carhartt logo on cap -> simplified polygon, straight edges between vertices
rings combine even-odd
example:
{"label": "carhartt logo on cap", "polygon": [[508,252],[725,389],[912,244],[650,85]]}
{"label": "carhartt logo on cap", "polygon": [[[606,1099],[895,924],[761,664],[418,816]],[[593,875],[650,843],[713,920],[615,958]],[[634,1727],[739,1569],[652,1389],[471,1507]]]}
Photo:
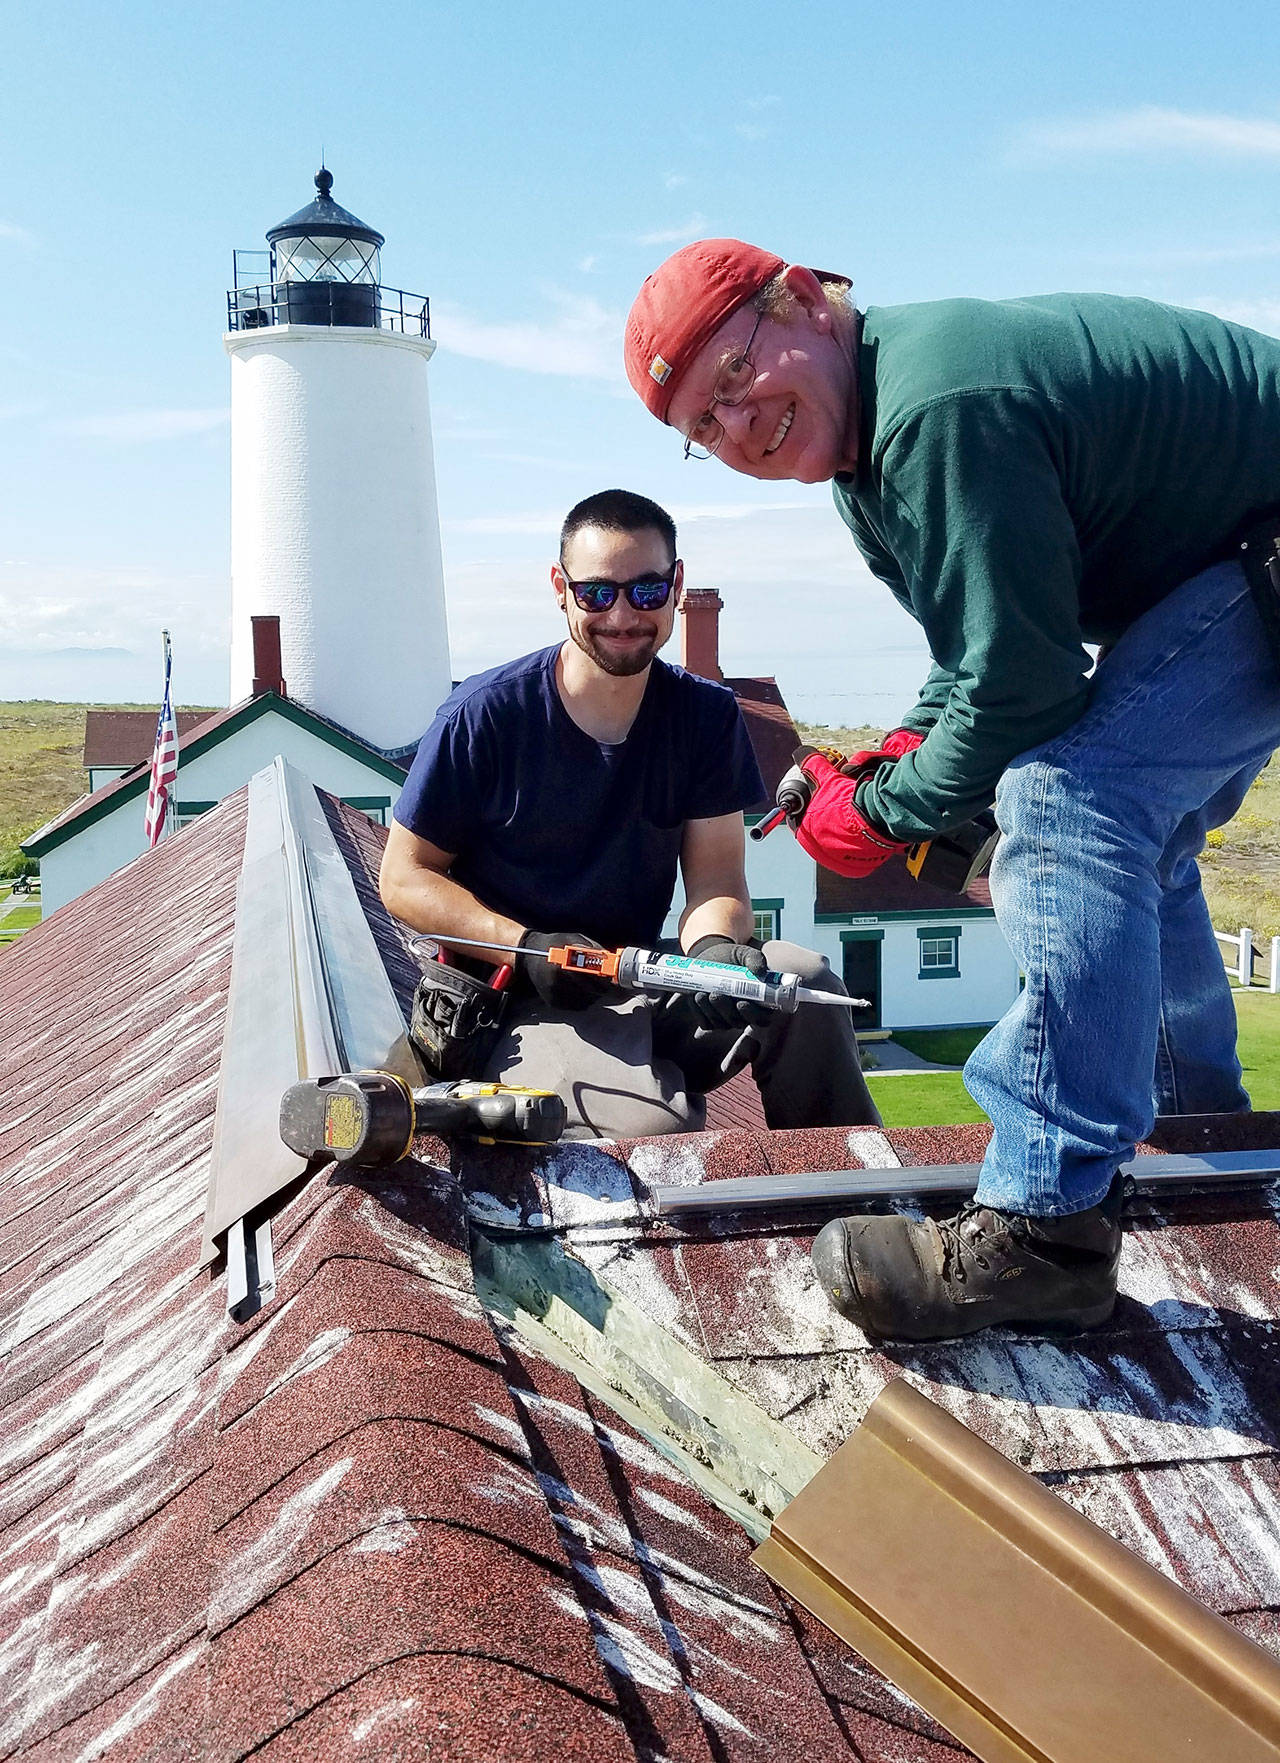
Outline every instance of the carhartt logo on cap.
{"label": "carhartt logo on cap", "polygon": [[650,377],[659,385],[664,385],[672,370],[671,366],[660,354],[654,356],[649,369]]}

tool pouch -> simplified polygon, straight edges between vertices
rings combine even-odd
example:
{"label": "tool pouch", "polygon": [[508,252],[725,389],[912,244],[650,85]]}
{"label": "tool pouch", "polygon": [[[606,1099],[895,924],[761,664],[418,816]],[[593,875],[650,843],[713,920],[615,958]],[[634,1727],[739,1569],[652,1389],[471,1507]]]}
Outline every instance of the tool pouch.
{"label": "tool pouch", "polygon": [[430,1075],[439,1080],[479,1079],[500,1035],[508,1003],[507,995],[456,967],[431,962],[417,984],[411,1014],[410,1039],[422,1057]]}
{"label": "tool pouch", "polygon": [[1280,510],[1275,510],[1239,534],[1233,554],[1241,562],[1259,614],[1273,659],[1280,669]]}

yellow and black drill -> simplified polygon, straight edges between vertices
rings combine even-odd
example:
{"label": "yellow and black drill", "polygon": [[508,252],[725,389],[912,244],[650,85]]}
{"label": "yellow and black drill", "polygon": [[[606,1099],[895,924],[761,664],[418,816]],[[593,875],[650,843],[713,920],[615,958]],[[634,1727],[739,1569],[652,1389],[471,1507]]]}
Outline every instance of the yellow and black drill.
{"label": "yellow and black drill", "polygon": [[566,1124],[565,1103],[555,1092],[485,1082],[453,1081],[415,1087],[388,1071],[363,1071],[299,1082],[286,1090],[280,1105],[280,1135],[287,1146],[305,1159],[365,1165],[390,1164],[408,1156],[416,1133],[466,1136],[484,1143],[551,1144],[560,1139]]}
{"label": "yellow and black drill", "polygon": [[[993,813],[984,810],[965,823],[910,846],[905,855],[906,866],[913,879],[949,892],[963,893],[987,870],[1000,835]],[[814,785],[797,763],[784,774],[775,793],[775,809],[750,830],[751,840],[760,841],[785,820],[793,825],[802,816],[813,794]],[[853,777],[869,768],[850,769],[846,755],[834,750],[821,749],[832,764]]]}

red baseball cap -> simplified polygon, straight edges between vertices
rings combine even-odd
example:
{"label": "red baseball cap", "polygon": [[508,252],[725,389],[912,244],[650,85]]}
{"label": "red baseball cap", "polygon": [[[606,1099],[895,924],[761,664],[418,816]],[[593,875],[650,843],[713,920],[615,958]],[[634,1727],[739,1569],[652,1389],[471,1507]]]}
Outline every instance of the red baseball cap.
{"label": "red baseball cap", "polygon": [[666,423],[670,404],[683,372],[721,324],[786,266],[783,258],[736,239],[719,238],[697,241],[675,252],[646,279],[631,308],[624,331],[625,366],[630,383],[652,414]]}

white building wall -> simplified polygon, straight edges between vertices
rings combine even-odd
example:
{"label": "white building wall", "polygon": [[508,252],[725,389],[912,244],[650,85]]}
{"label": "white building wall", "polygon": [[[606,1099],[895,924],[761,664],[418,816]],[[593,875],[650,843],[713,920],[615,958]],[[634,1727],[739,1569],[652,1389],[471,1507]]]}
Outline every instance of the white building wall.
{"label": "white building wall", "polygon": [[[1018,996],[1020,975],[1017,964],[994,918],[958,915],[939,920],[868,916],[839,923],[816,925],[811,944],[826,956],[836,973],[843,972],[842,931],[881,931],[881,1024],[886,1028],[918,1028],[996,1022]],[[959,977],[921,977],[919,932],[959,927]]]}
{"label": "white building wall", "polygon": [[[886,1027],[905,1028],[995,1022],[1017,998],[1020,972],[994,918],[965,918],[941,921],[893,921],[886,924],[882,956],[882,1021]],[[927,931],[958,926],[960,930],[958,953],[959,977],[921,977],[919,929]]]}
{"label": "white building wall", "polygon": [[[387,797],[393,806],[401,786],[281,716],[268,712],[194,759],[180,762],[175,795],[178,802],[221,801],[280,754],[297,765],[317,786],[342,798]],[[47,853],[40,861],[42,914],[47,916],[147,850],[143,829],[146,795],[137,795]]]}
{"label": "white building wall", "polygon": [[[757,842],[746,839],[746,876],[752,900],[782,900],[780,926],[783,939],[815,948],[814,910],[816,891],[816,865],[794,838],[784,831]],[[663,928],[663,936],[674,937],[685,900],[683,885],[678,883],[671,911]]]}
{"label": "white building wall", "polygon": [[228,334],[223,340],[231,358],[232,550],[231,703],[249,696],[252,688],[251,615],[280,616],[283,673],[291,696],[385,750],[406,746],[420,736],[451,684],[428,390],[431,341],[373,329],[290,325]]}

